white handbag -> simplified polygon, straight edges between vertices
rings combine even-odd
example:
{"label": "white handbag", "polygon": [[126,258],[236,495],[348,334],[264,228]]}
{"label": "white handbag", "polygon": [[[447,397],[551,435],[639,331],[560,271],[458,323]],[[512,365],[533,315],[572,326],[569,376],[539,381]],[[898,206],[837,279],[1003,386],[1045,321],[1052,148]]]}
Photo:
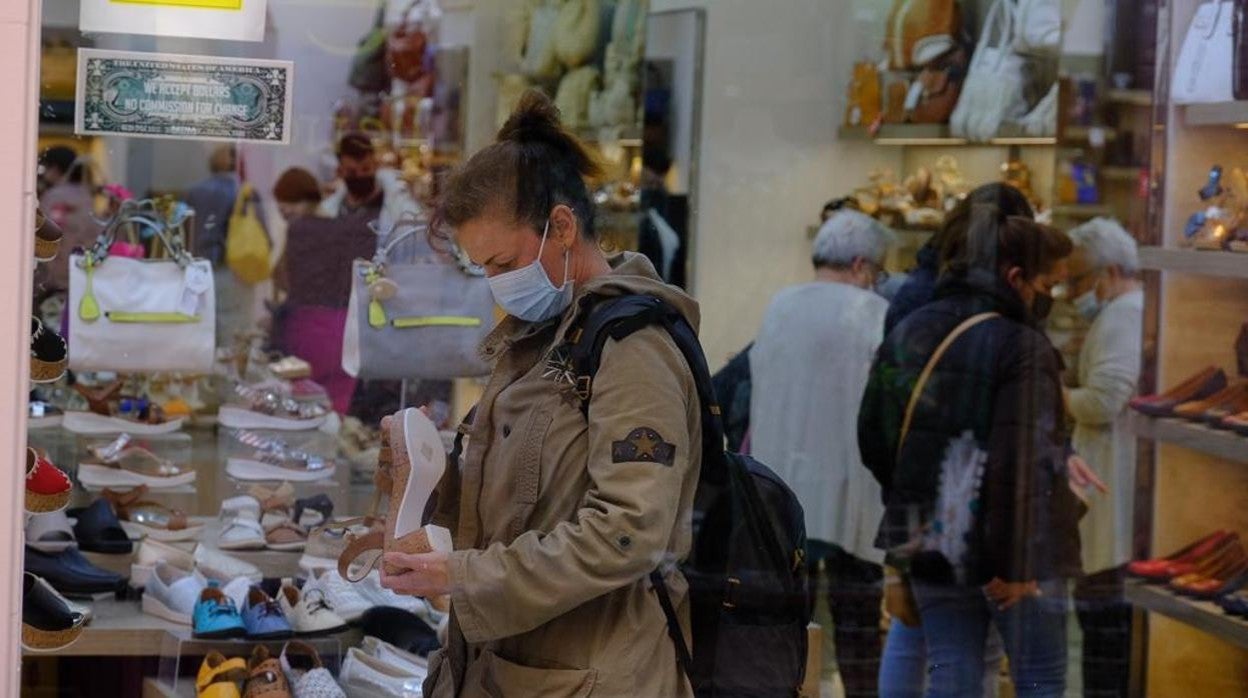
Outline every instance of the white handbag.
{"label": "white handbag", "polygon": [[1189,25],[1173,74],[1171,93],[1173,102],[1180,104],[1187,104],[1234,101],[1233,82],[1234,46],[1233,30],[1234,4],[1231,0],[1211,0],[1200,5]]}
{"label": "white handbag", "polygon": [[[1025,82],[1023,73],[1024,59],[1014,51],[1016,19],[1012,0],[996,0],[987,13],[981,35],[970,64],[962,93],[950,119],[950,129],[954,136],[977,141],[986,141],[996,136],[1002,124],[1015,121],[1026,115],[1028,107],[1023,91]],[[996,45],[992,42],[996,34]]]}
{"label": "white handbag", "polygon": [[[1023,53],[1051,54],[1059,48],[1062,38],[1062,9],[1060,0],[1017,0],[1016,16],[1017,30],[1015,41],[1016,50]],[[1100,30],[1102,25],[1097,25],[1096,29]]]}
{"label": "white handbag", "polygon": [[[172,223],[157,215],[149,202],[126,202],[89,251],[71,255],[69,265],[69,366],[80,371],[212,373],[215,350],[215,296],[211,262],[191,257],[178,231],[191,212],[185,208]],[[119,226],[133,224],[155,230],[171,255],[171,259],[134,259],[107,254]]]}

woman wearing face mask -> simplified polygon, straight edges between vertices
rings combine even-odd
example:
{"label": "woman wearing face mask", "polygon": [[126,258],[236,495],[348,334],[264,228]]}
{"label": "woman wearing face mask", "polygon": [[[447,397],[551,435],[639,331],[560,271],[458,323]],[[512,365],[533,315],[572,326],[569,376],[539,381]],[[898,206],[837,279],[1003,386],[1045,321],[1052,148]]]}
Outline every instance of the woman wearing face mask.
{"label": "woman wearing face mask", "polygon": [[1132,557],[1136,453],[1136,438],[1128,426],[1127,403],[1136,392],[1140,374],[1144,300],[1136,242],[1115,220],[1098,218],[1069,231],[1075,247],[1065,294],[1092,324],[1079,353],[1076,386],[1066,391],[1066,404],[1075,424],[1072,445],[1108,486],[1110,496],[1097,498],[1080,527],[1084,568],[1089,574],[1074,587],[1078,616],[1084,635],[1083,682],[1089,694],[1124,695],[1128,692],[1132,609],[1124,598],[1125,565]]}
{"label": "woman wearing face mask", "polygon": [[[893,564],[909,574],[928,650],[928,697],[979,695],[983,690],[985,643],[991,625],[1000,632],[1019,697],[1062,697],[1066,665],[1064,592],[1067,579],[1079,576],[1078,501],[1067,485],[1067,451],[1057,353],[1040,328],[1052,305],[1051,289],[1063,279],[1072,242],[1062,233],[1024,218],[1002,216],[996,206],[976,206],[967,238],[952,242],[944,252],[949,265],[932,302],[912,314],[887,336],[878,352],[860,412],[859,441],[864,461],[884,489],[886,513],[877,541]],[[947,460],[978,464],[979,485],[944,476]],[[954,531],[955,543],[946,554],[916,543],[932,532]],[[930,360],[951,336],[915,399],[911,398]],[[957,505],[940,506],[941,493]],[[978,489],[978,506],[970,506]]]}
{"label": "woman wearing face mask", "polygon": [[657,568],[666,576],[680,617],[687,618],[686,583],[675,565],[690,549],[692,499],[701,462],[699,402],[692,376],[672,338],[655,326],[606,344],[585,415],[566,354],[583,307],[621,294],[650,294],[666,301],[697,327],[698,305],[678,289],[662,283],[650,262],[636,253],[606,258],[595,238],[593,206],[585,179],[598,173],[588,153],[558,122],[558,112],[546,97],[530,91],[500,131],[497,142],[476,154],[448,180],[441,211],[463,251],[485,269],[497,302],[509,315],[485,342],[482,352],[497,362],[472,423],[461,465],[440,482],[433,522],[452,529],[455,552],[419,555],[387,554],[386,561],[408,572],[382,575],[382,584],[403,594],[451,597],[450,641],[431,661],[425,695],[576,696],[683,696],[692,692],[678,665],[661,606],[646,577]]}

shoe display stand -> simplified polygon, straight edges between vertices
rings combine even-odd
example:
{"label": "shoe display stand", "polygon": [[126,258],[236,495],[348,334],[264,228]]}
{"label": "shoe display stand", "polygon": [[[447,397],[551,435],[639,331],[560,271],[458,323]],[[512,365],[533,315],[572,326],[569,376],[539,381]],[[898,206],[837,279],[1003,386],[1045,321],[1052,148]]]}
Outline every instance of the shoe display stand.
{"label": "shoe display stand", "polygon": [[[164,634],[161,645],[158,675],[149,681],[144,692],[155,692],[155,695],[183,698],[194,698],[196,694],[196,674],[205,656],[214,651],[220,653],[227,658],[238,657],[247,658],[258,644],[265,646],[274,657],[279,657],[287,640],[257,642],[244,640],[207,641],[192,639],[188,630]],[[361,638],[359,631],[350,631],[340,636],[321,638],[296,638],[314,648],[327,669],[337,677],[342,657],[348,647],[358,644]]]}
{"label": "shoe display stand", "polygon": [[[1199,251],[1184,247],[1184,229],[1190,215],[1209,206],[1197,196],[1215,164],[1228,169],[1248,165],[1248,131],[1236,129],[1231,121],[1199,117],[1210,109],[1175,105],[1170,102],[1170,71],[1201,0],[1171,0],[1163,5],[1159,16],[1157,106],[1154,111],[1148,225],[1140,255],[1147,287],[1140,394],[1154,394],[1211,365],[1236,374],[1235,340],[1248,315],[1248,255],[1229,252]],[[1175,419],[1155,419],[1133,414],[1132,429],[1138,437],[1139,464],[1136,490],[1134,494],[1136,528],[1133,547],[1137,559],[1166,555],[1218,529],[1248,534],[1248,509],[1244,505],[1248,482],[1248,438]],[[1131,695],[1245,695],[1248,691],[1248,623],[1227,615],[1215,605],[1175,596],[1161,586],[1131,586],[1127,594],[1138,610],[1133,655],[1136,659]]]}

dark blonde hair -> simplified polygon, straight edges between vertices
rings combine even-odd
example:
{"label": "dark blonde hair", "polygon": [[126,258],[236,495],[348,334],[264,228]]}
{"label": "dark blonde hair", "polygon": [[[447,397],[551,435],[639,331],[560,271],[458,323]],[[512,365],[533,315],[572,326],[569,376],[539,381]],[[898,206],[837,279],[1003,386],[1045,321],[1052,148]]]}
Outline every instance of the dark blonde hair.
{"label": "dark blonde hair", "polygon": [[559,111],[546,95],[530,89],[498,133],[497,142],[479,151],[450,176],[440,201],[439,216],[442,222],[456,227],[487,213],[496,212],[511,216],[512,220],[541,231],[553,207],[562,204],[572,208],[585,239],[595,239],[594,207],[586,180],[599,177],[602,171],[595,159],[577,137],[562,126]]}
{"label": "dark blonde hair", "polygon": [[[1012,267],[1020,268],[1024,278],[1030,280],[1053,269],[1056,264],[1073,253],[1073,244],[1069,236],[1056,228],[1038,223],[1027,217],[1006,215],[999,207],[991,205],[974,205],[970,229],[961,239],[947,240],[942,252],[947,260],[947,274],[964,278],[976,269],[1003,275]],[[986,239],[987,249],[975,249],[975,236],[985,234],[992,236]]]}

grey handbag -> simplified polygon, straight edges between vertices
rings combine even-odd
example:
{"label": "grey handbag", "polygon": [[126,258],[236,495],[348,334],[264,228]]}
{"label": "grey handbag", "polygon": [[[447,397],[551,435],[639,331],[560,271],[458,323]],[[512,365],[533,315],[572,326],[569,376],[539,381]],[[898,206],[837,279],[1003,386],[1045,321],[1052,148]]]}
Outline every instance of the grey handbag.
{"label": "grey handbag", "polygon": [[[442,254],[418,244],[429,226],[422,220],[408,215],[396,223],[371,261],[354,260],[352,274],[352,286],[343,344],[342,368],[351,376],[366,379],[446,379],[486,375],[492,368],[479,354],[479,346],[494,325],[494,300],[484,273],[467,262],[462,253]],[[424,249],[408,261],[394,261],[399,244],[406,242],[405,248]]]}

